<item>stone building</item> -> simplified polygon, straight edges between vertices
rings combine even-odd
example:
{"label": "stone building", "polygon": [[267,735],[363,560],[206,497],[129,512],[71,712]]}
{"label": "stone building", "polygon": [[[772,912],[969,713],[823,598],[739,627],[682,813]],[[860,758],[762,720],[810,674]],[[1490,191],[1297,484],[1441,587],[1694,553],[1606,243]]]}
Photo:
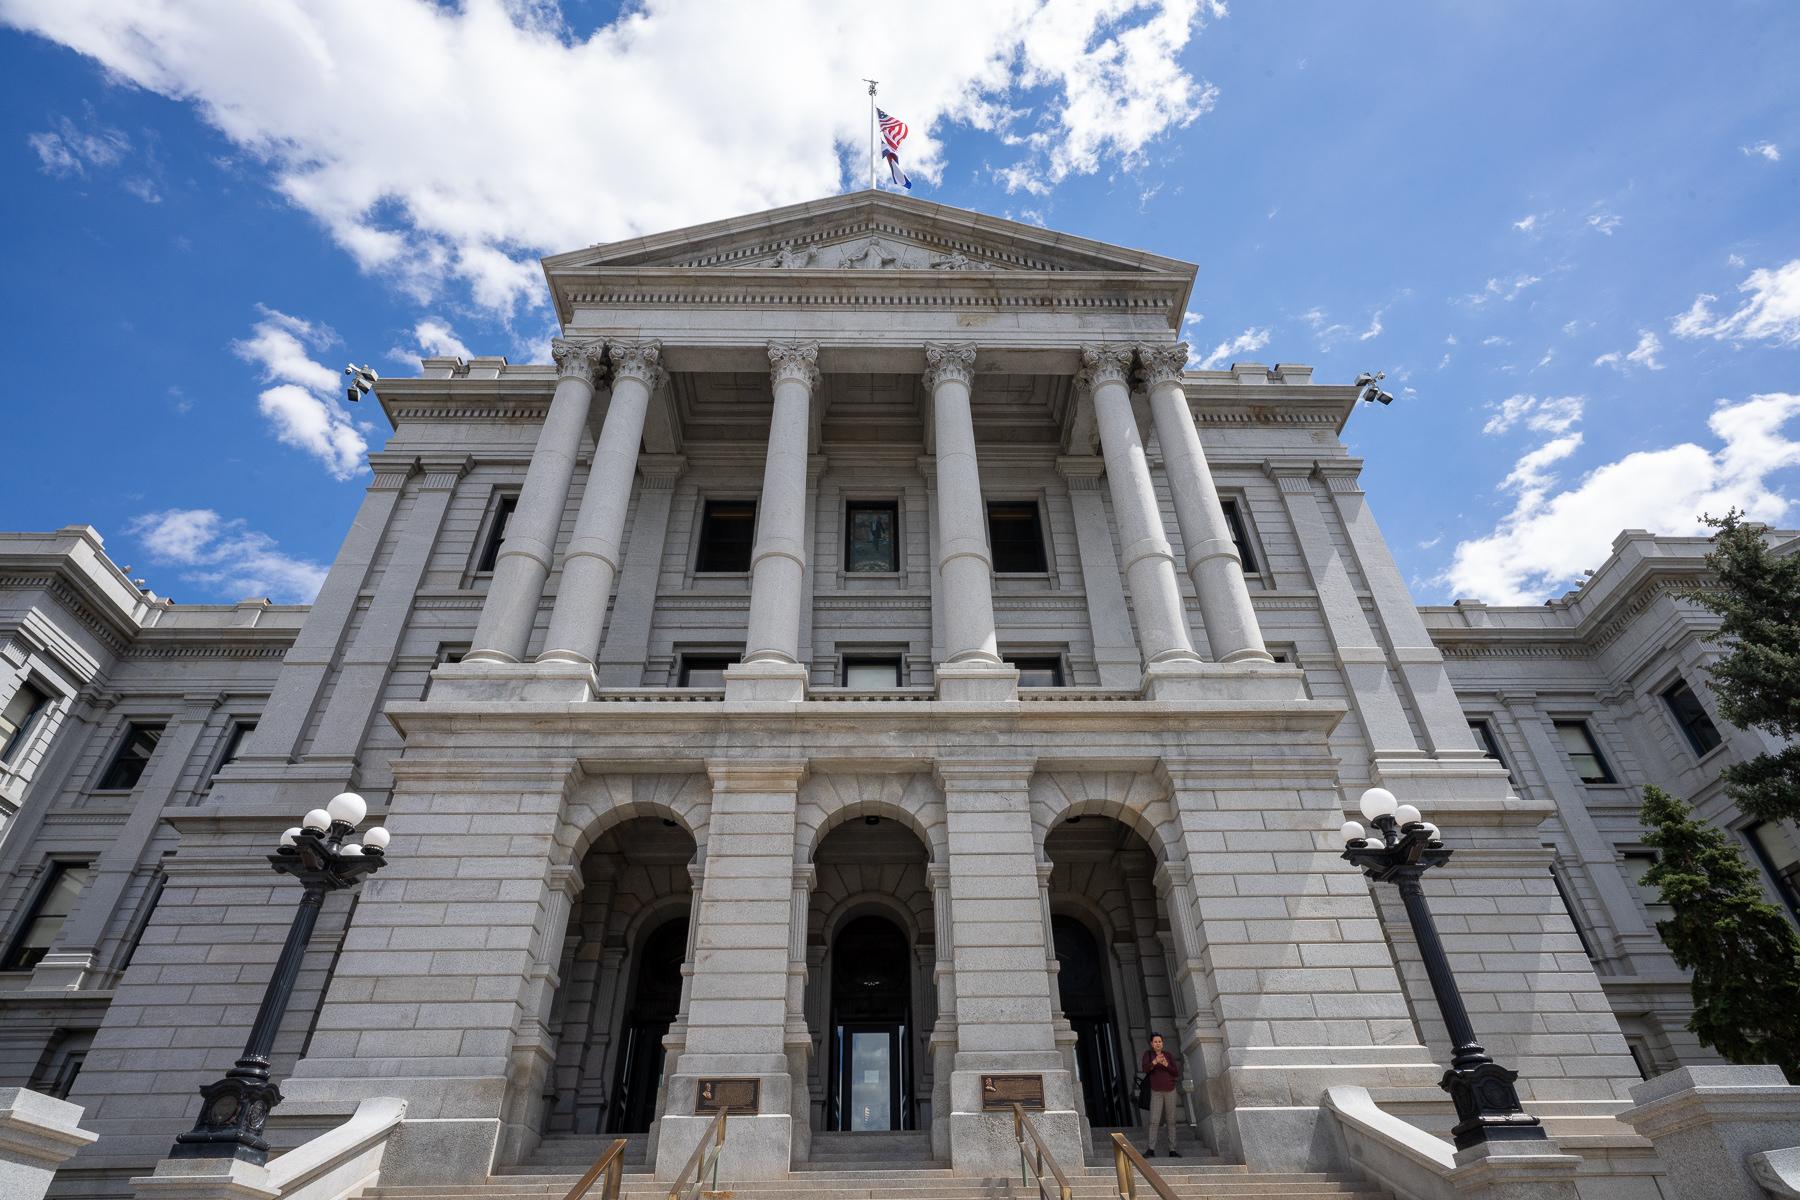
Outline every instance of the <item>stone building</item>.
{"label": "stone building", "polygon": [[[1289,365],[1192,372],[1177,337],[1195,266],[904,197],[866,192],[550,257],[543,265],[563,331],[551,366],[437,358],[379,390],[393,433],[323,589],[311,607],[170,605],[133,586],[86,527],[0,537],[0,799],[8,823],[0,847],[0,1078],[82,1103],[100,1139],[58,1177],[59,1195],[126,1196],[239,1051],[296,897],[264,860],[281,831],[338,790],[356,788],[394,835],[385,872],[328,903],[277,1045],[274,1138],[290,1146],[375,1095],[406,1099],[405,1152],[383,1181],[467,1181],[600,1134],[643,1134],[635,1148],[666,1175],[700,1137],[702,1080],[754,1080],[757,1111],[730,1121],[729,1178],[773,1178],[847,1138],[886,1133],[894,1152],[980,1174],[1016,1167],[1010,1116],[983,1108],[984,1075],[1037,1076],[1050,1141],[1078,1162],[1089,1130],[1126,1122],[1137,1052],[1160,1029],[1187,1059],[1189,1121],[1218,1153],[1266,1169],[1333,1166],[1322,1089],[1354,1083],[1423,1128],[1447,1130],[1446,1040],[1403,915],[1338,857],[1337,826],[1375,784],[1428,811],[1457,852],[1428,885],[1479,1032],[1496,1058],[1520,1069],[1524,1102],[1594,1178],[1653,1173],[1648,1145],[1615,1120],[1640,1072],[1707,1057],[1680,1032],[1684,994],[1633,880],[1635,784],[1655,778],[1717,807],[1716,766],[1754,741],[1709,721],[1724,749],[1683,758],[1699,726],[1676,680],[1706,709],[1698,617],[1667,590],[1699,569],[1700,544],[1634,535],[1580,593],[1541,609],[1414,606],[1339,437],[1358,393]],[[1778,886],[1794,869],[1784,838],[1754,830]],[[1564,730],[1575,721],[1607,767],[1603,784]]]}

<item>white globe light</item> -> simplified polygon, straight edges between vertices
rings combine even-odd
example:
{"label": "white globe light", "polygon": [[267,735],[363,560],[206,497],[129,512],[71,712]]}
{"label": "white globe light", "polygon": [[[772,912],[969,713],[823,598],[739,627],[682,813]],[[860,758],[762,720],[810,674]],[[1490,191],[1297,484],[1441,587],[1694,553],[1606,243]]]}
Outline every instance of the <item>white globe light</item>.
{"label": "white globe light", "polygon": [[302,832],[301,827],[291,827],[285,831],[281,836],[280,845],[285,846],[289,846],[293,845]]}
{"label": "white globe light", "polygon": [[1429,841],[1436,841],[1440,840],[1440,831],[1435,825],[1429,822],[1422,822],[1421,826],[1426,834]]}
{"label": "white globe light", "polygon": [[377,826],[366,831],[363,836],[363,845],[378,849],[385,849],[390,842],[390,836],[386,828]]}
{"label": "white globe light", "polygon": [[331,823],[331,815],[323,808],[309,811],[303,819],[303,825],[306,829],[324,832]]}
{"label": "white globe light", "polygon": [[327,810],[332,820],[340,821],[353,827],[362,821],[367,811],[367,804],[361,796],[351,792],[345,792],[334,797],[327,806]]}
{"label": "white globe light", "polygon": [[1360,801],[1360,810],[1364,817],[1372,821],[1394,813],[1398,803],[1394,795],[1385,788],[1374,787],[1366,790],[1362,795]]}
{"label": "white globe light", "polygon": [[1394,810],[1393,815],[1396,822],[1402,826],[1413,824],[1421,821],[1422,815],[1417,807],[1409,804],[1398,805]]}
{"label": "white globe light", "polygon": [[354,843],[350,843],[341,847],[339,852],[341,856],[348,857],[357,857],[363,855],[363,848],[360,844]]}
{"label": "white globe light", "polygon": [[1341,827],[1341,835],[1346,842],[1363,839],[1365,835],[1364,827],[1356,821],[1346,821]]}

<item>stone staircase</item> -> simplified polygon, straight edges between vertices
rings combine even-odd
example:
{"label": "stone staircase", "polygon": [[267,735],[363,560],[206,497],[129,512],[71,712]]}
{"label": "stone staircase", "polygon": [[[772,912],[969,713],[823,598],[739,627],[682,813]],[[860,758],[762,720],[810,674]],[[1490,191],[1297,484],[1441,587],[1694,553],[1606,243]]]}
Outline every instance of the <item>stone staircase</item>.
{"label": "stone staircase", "polygon": [[[958,1175],[932,1158],[927,1133],[813,1134],[811,1161],[800,1165],[784,1180],[745,1182],[720,1181],[720,1196],[741,1200],[1028,1200],[1038,1194],[1015,1173],[1001,1179]],[[1159,1155],[1152,1164],[1182,1200],[1256,1200],[1265,1196],[1295,1200],[1392,1200],[1389,1193],[1339,1174],[1301,1172],[1251,1173],[1245,1166],[1222,1161],[1184,1130],[1180,1159]],[[613,1139],[602,1137],[558,1137],[547,1139],[527,1161],[481,1184],[376,1187],[361,1200],[560,1200]],[[1063,1165],[1071,1183],[1072,1200],[1117,1200],[1110,1131],[1097,1128],[1086,1163]],[[665,1200],[668,1185],[655,1182],[645,1162],[645,1137],[628,1138],[623,1193],[626,1200]],[[1125,1131],[1142,1150],[1142,1130]],[[1140,1182],[1139,1197],[1155,1198]]]}

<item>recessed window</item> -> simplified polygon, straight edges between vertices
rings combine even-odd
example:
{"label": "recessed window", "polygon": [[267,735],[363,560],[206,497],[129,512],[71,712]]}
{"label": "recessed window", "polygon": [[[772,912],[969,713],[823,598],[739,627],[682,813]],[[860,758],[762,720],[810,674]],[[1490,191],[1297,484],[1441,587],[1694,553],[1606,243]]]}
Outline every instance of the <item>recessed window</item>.
{"label": "recessed window", "polygon": [[95,1031],[91,1029],[79,1030],[59,1030],[49,1042],[31,1081],[32,1089],[57,1099],[67,1099],[93,1040]]}
{"label": "recessed window", "polygon": [[1644,905],[1652,924],[1672,918],[1674,912],[1673,907],[1664,902],[1659,888],[1646,882],[1644,876],[1655,866],[1657,859],[1654,853],[1642,852],[1624,854],[1624,867],[1627,878],[1640,901]]}
{"label": "recessed window", "polygon": [[29,744],[39,722],[48,712],[50,704],[48,695],[28,683],[21,686],[0,712],[0,763],[12,764]]}
{"label": "recessed window", "polygon": [[843,686],[850,689],[877,690],[897,688],[901,683],[901,665],[898,656],[854,656],[843,659]]}
{"label": "recessed window", "polygon": [[1696,756],[1703,756],[1721,744],[1722,739],[1717,729],[1695,694],[1684,681],[1678,681],[1662,693],[1662,698],[1689,742]]}
{"label": "recessed window", "polygon": [[704,573],[744,573],[750,570],[757,502],[748,500],[709,500],[704,504],[695,570]]}
{"label": "recessed window", "polygon": [[899,571],[897,537],[897,501],[850,501],[846,507],[845,570],[849,573],[895,573]]}
{"label": "recessed window", "polygon": [[486,535],[476,568],[477,572],[492,572],[495,568],[501,547],[518,504],[518,495],[501,495],[496,499],[488,524]]}
{"label": "recessed window", "polygon": [[1251,547],[1248,531],[1236,500],[1224,498],[1221,502],[1224,517],[1234,545],[1241,558],[1243,572],[1250,574],[1259,573],[1259,568],[1256,557]]}
{"label": "recessed window", "polygon": [[986,504],[994,572],[1004,574],[1045,574],[1048,569],[1039,507],[1035,501],[997,501]]}
{"label": "recessed window", "polygon": [[740,661],[741,655],[710,654],[684,655],[680,659],[677,686],[721,690],[725,685],[725,670]]}
{"label": "recessed window", "polygon": [[145,724],[133,723],[128,725],[125,737],[97,785],[100,790],[129,790],[136,787],[164,730],[163,724]]}
{"label": "recessed window", "polygon": [[1560,899],[1572,924],[1584,951],[1591,960],[1596,957],[1572,896],[1561,873],[1554,866],[1549,871]]}
{"label": "recessed window", "polygon": [[247,736],[255,730],[257,723],[253,721],[240,721],[233,724],[227,735],[223,751],[219,758],[214,770],[214,774],[236,760],[240,753]]}
{"label": "recessed window", "polygon": [[51,867],[50,876],[39,892],[29,916],[16,936],[0,968],[4,970],[29,970],[42,959],[72,910],[91,873],[89,864],[57,863]]}
{"label": "recessed window", "polygon": [[1017,656],[1003,656],[1008,664],[1019,671],[1019,687],[1063,687],[1064,679],[1061,657],[1053,655],[1021,655]]}
{"label": "recessed window", "polygon": [[1492,728],[1486,720],[1478,719],[1468,719],[1468,725],[1477,746],[1504,768],[1510,769],[1501,751]]}
{"label": "recessed window", "polygon": [[1582,721],[1556,721],[1554,726],[1578,778],[1586,784],[1613,784],[1617,780],[1605,760],[1586,723]]}
{"label": "recessed window", "polygon": [[1792,823],[1784,821],[1758,821],[1743,831],[1763,867],[1775,883],[1777,892],[1791,912],[1800,918],[1800,833]]}
{"label": "recessed window", "polygon": [[1643,1039],[1629,1036],[1625,1038],[1628,1050],[1642,1079],[1647,1080],[1651,1079],[1655,1073],[1652,1068],[1652,1061],[1648,1048]]}

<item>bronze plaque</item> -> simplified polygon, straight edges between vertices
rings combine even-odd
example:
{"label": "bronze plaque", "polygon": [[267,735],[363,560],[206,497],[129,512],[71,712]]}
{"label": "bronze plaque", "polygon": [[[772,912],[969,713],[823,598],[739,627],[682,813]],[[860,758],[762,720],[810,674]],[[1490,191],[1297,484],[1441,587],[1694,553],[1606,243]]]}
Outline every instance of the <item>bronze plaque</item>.
{"label": "bronze plaque", "polygon": [[694,1115],[710,1115],[722,1108],[730,1115],[757,1115],[760,1110],[760,1080],[755,1078],[704,1078],[697,1081]]}
{"label": "bronze plaque", "polygon": [[1045,1107],[1043,1077],[1039,1074],[1010,1074],[1006,1075],[982,1075],[981,1080],[983,1109],[988,1110],[1009,1110],[1015,1103],[1026,1110],[1042,1111]]}

